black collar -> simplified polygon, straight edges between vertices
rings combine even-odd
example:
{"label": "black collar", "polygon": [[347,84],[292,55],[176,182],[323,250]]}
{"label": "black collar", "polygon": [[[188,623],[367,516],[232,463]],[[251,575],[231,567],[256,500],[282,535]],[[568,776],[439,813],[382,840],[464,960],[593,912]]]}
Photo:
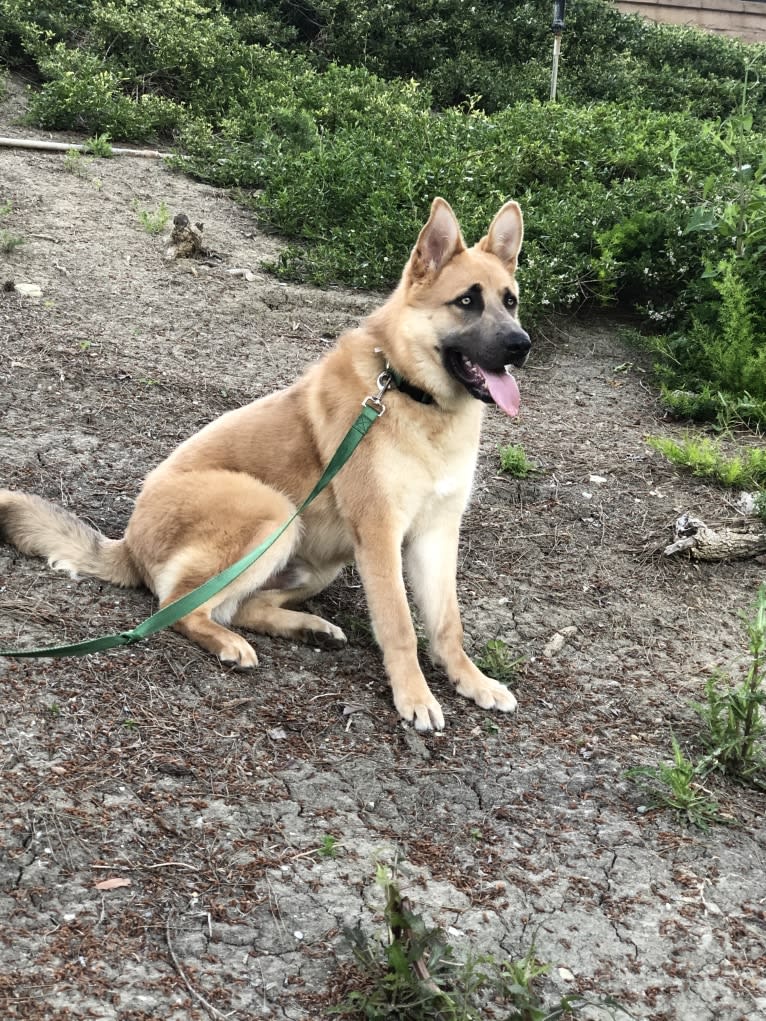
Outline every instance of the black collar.
{"label": "black collar", "polygon": [[405,394],[417,402],[426,405],[435,403],[435,399],[433,395],[410,383],[400,374],[388,364],[385,371],[389,377],[392,384],[396,389]]}

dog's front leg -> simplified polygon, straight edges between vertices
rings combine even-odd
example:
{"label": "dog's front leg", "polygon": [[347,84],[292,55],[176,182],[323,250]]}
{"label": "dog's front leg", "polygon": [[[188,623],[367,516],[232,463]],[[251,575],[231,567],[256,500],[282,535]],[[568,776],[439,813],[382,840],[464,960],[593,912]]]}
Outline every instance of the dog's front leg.
{"label": "dog's front leg", "polygon": [[441,730],[445,726],[441,707],[431,692],[418,662],[416,635],[411,616],[402,574],[401,539],[383,526],[377,529],[365,529],[366,536],[360,536],[356,544],[355,559],[364,587],[374,632],[383,653],[385,667],[392,687],[395,707],[404,720],[413,721],[418,731]]}
{"label": "dog's front leg", "polygon": [[443,668],[459,693],[476,702],[480,707],[508,712],[514,711],[517,705],[515,697],[507,687],[482,673],[470,660],[463,648],[463,631],[456,591],[456,579],[459,521],[450,521],[416,534],[409,540],[406,550],[407,574],[429,639],[431,656],[434,662]]}

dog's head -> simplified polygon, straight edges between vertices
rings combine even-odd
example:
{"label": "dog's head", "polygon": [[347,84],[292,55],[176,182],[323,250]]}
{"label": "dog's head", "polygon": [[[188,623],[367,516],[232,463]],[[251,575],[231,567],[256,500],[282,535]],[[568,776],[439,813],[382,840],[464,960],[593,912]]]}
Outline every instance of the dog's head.
{"label": "dog's head", "polygon": [[523,221],[519,205],[508,201],[495,216],[485,237],[468,249],[452,209],[444,199],[434,199],[429,219],[420,233],[394,298],[397,322],[387,324],[398,332],[391,364],[403,358],[407,364],[395,365],[401,372],[414,374],[414,381],[443,402],[451,403],[466,395],[487,403],[495,403],[510,416],[518,413],[519,389],[507,366],[523,366],[532,343],[518,320],[518,290],[515,273],[523,236]]}

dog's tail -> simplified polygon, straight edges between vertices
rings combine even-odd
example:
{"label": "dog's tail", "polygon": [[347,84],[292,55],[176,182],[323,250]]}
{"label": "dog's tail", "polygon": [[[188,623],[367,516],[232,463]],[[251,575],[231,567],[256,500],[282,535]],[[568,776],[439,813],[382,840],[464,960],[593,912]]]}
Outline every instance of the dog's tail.
{"label": "dog's tail", "polygon": [[0,533],[20,551],[27,554],[45,557],[54,569],[67,571],[73,576],[90,575],[123,587],[138,587],[144,580],[124,541],[109,539],[65,509],[36,496],[20,492],[0,489]]}

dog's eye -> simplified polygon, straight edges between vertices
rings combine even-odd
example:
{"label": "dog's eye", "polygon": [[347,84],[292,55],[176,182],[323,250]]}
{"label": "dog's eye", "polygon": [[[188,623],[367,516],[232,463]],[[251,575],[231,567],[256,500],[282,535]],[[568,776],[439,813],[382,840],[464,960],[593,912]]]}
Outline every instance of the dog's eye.
{"label": "dog's eye", "polygon": [[515,309],[518,305],[518,299],[512,292],[508,291],[505,296],[505,306],[510,310]]}
{"label": "dog's eye", "polygon": [[481,285],[475,284],[452,300],[451,303],[463,310],[475,313],[482,313],[484,309],[484,303]]}

